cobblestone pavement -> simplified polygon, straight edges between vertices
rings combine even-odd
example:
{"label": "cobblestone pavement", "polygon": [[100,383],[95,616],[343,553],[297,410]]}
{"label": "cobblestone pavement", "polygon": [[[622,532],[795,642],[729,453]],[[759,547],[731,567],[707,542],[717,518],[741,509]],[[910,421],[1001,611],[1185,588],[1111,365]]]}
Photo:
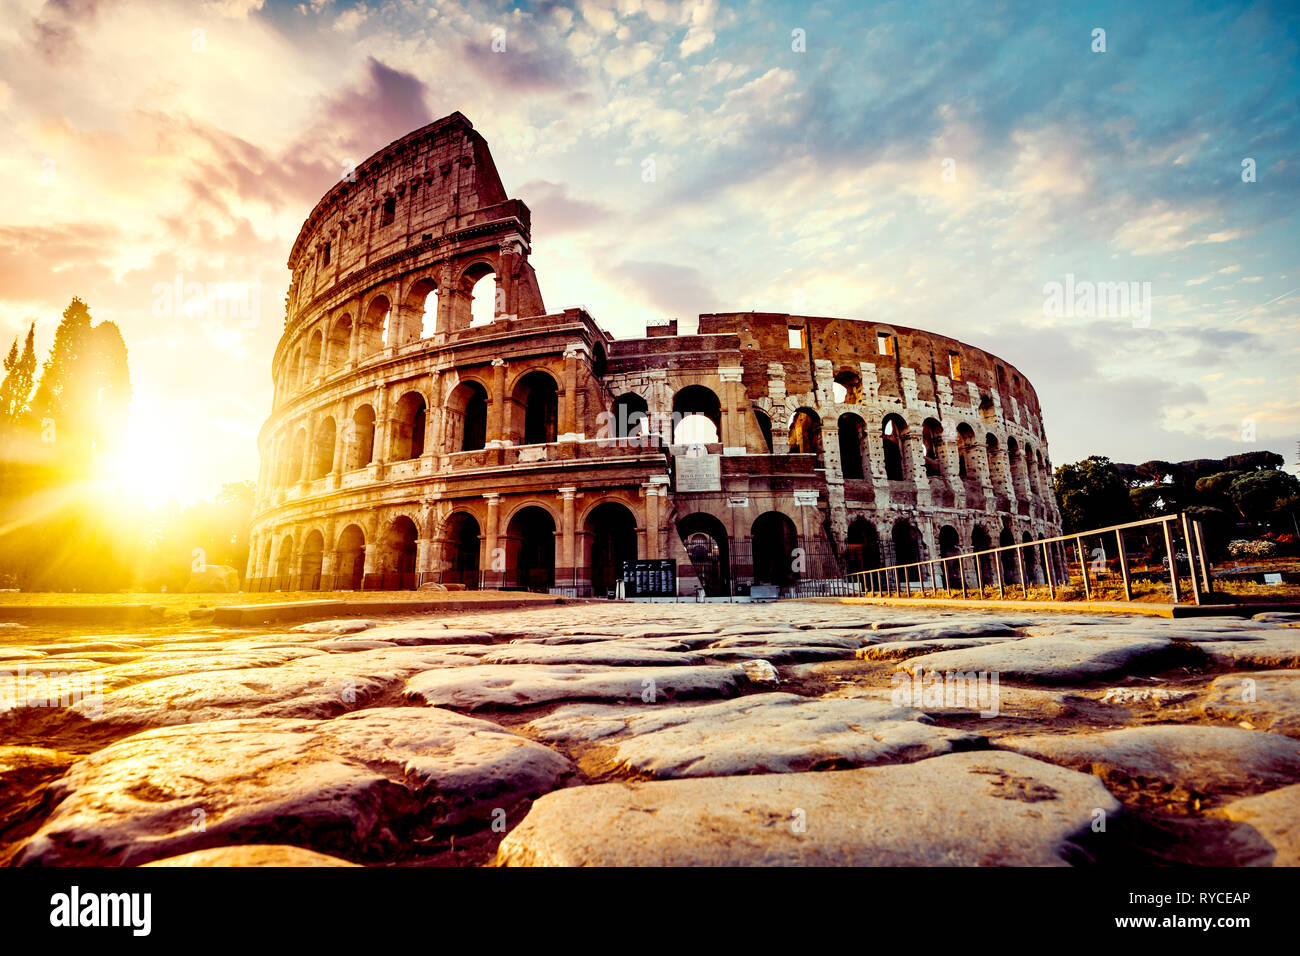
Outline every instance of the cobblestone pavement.
{"label": "cobblestone pavement", "polygon": [[0,632],[0,860],[12,864],[326,865],[831,864],[975,865],[1290,864],[1300,863],[1300,614],[1187,620],[1013,612],[948,612],[790,602],[758,605],[583,604],[504,612],[334,621],[236,632],[208,627],[104,633],[5,626]]}

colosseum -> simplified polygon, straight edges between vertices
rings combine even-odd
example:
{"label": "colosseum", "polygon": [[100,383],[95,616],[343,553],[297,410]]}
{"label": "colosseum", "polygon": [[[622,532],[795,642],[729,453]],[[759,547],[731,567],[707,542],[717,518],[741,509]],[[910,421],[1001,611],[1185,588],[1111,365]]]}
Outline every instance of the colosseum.
{"label": "colosseum", "polygon": [[387,146],[332,188],[313,209],[292,246],[285,329],[273,358],[274,407],[259,436],[261,461],[246,586],[255,590],[405,589],[428,586],[541,590],[576,596],[659,595],[734,597],[807,593],[852,571],[1028,541],[1060,533],[1040,404],[1026,377],[997,357],[949,337],[874,321],[754,312],[703,314],[693,321],[650,321],[641,337],[615,339],[580,307],[548,312],[533,267],[529,208],[506,194],[484,138],[455,112]]}

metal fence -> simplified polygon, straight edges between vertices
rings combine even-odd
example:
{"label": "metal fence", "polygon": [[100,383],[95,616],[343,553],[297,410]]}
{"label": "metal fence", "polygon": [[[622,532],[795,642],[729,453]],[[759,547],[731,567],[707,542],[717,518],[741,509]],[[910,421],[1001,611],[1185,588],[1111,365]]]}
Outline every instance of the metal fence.
{"label": "metal fence", "polygon": [[[1187,593],[1198,606],[1213,592],[1201,523],[1182,513],[1091,530],[1086,532],[1005,545],[974,552],[949,555],[850,573],[847,577],[863,595],[908,597],[915,594],[969,598],[1030,597],[1030,587],[1046,587],[1049,599],[1065,588],[1080,590],[1088,601],[1112,591],[1132,602],[1135,582],[1168,582],[1170,603],[1179,604]],[[1175,547],[1180,538],[1184,549]]]}

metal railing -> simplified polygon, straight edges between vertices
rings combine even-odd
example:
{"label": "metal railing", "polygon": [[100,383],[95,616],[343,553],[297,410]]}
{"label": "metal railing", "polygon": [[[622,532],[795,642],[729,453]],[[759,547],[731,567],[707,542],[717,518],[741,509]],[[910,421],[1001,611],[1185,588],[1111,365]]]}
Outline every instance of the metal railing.
{"label": "metal railing", "polygon": [[[1086,599],[1091,601],[1104,575],[1110,574],[1111,561],[1105,554],[1105,543],[1113,536],[1117,554],[1114,560],[1125,601],[1133,601],[1133,581],[1168,579],[1172,604],[1181,603],[1183,594],[1179,564],[1186,566],[1192,601],[1199,606],[1212,591],[1201,523],[1181,513],[1048,538],[848,573],[863,595],[909,597],[919,588],[922,596],[938,595],[940,590],[966,598],[985,596],[986,587],[994,587],[998,599],[1006,599],[1008,590],[1020,589],[1022,598],[1029,599],[1029,583],[1026,567],[1043,577],[1034,584],[1045,584],[1050,598],[1055,600],[1057,589],[1080,586]],[[1157,548],[1142,548],[1147,567],[1134,571],[1125,535],[1147,528],[1158,528]],[[1164,550],[1165,558],[1157,573],[1150,566],[1153,550]],[[1175,532],[1180,530],[1186,550],[1180,553],[1175,547]],[[1101,541],[1103,546],[1088,552],[1084,541]]]}

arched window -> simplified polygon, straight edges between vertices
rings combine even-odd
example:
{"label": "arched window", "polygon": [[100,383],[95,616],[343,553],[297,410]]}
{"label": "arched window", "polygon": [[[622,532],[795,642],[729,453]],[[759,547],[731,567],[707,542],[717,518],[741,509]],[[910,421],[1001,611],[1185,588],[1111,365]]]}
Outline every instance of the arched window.
{"label": "arched window", "polygon": [[672,444],[677,445],[697,444],[716,444],[719,440],[721,421],[721,406],[717,395],[709,388],[699,385],[690,385],[679,390],[674,396],[673,404],[674,422]]}
{"label": "arched window", "polygon": [[458,511],[449,517],[444,528],[444,538],[441,570],[441,584],[462,584],[468,589],[478,589],[479,583],[481,536],[480,525],[472,515]]}
{"label": "arched window", "polygon": [[901,417],[892,413],[884,419],[882,425],[884,460],[887,479],[901,481],[906,479],[908,474],[908,464],[904,445],[907,429],[907,425]]}
{"label": "arched window", "polygon": [[499,292],[495,274],[489,266],[480,262],[465,273],[466,289],[470,297],[470,327],[478,327],[490,324],[499,316],[500,310],[498,306]]}
{"label": "arched window", "polygon": [[996,495],[1006,495],[1005,481],[1000,456],[1000,446],[997,437],[991,433],[987,433],[985,441],[987,458],[991,484]]}
{"label": "arched window", "polygon": [[380,571],[382,578],[380,585],[384,590],[414,589],[416,585],[415,577],[418,533],[415,524],[409,517],[402,515],[393,520],[383,540]]}
{"label": "arched window", "polygon": [[427,408],[424,396],[417,392],[407,392],[396,404],[391,460],[397,461],[418,458],[424,454]]}
{"label": "arched window", "polygon": [[862,404],[862,386],[860,376],[851,370],[845,370],[838,373],[835,377],[832,388],[834,401],[840,404]]}
{"label": "arched window", "polygon": [[604,502],[596,507],[588,514],[584,523],[584,566],[588,569],[593,596],[602,597],[615,590],[615,583],[621,576],[623,562],[636,560],[638,552],[636,516],[625,506],[616,502]]}
{"label": "arched window", "polygon": [[857,517],[850,523],[847,533],[846,563],[850,572],[874,569],[880,566],[879,539],[875,525],[863,517]]}
{"label": "arched window", "polygon": [[358,525],[350,524],[341,532],[337,542],[336,551],[335,571],[332,587],[337,590],[360,590],[363,584],[363,577],[366,545],[364,533]]}
{"label": "arched window", "polygon": [[385,347],[391,308],[387,297],[380,295],[372,299],[368,307],[360,330],[360,342],[359,355],[363,360],[372,356]]}
{"label": "arched window", "polygon": [[942,427],[938,421],[931,418],[924,421],[922,429],[922,437],[924,449],[926,475],[932,477],[939,476],[943,474],[942,461]]}
{"label": "arched window", "polygon": [[863,437],[865,433],[865,423],[858,415],[846,413],[840,416],[838,423],[838,437],[841,469],[844,479],[860,479],[864,478],[863,457]]}
{"label": "arched window", "polygon": [[315,329],[309,339],[307,349],[304,357],[303,378],[305,382],[309,382],[318,376],[321,371],[321,363],[323,336],[320,329]]}
{"label": "arched window", "polygon": [[345,367],[350,357],[350,350],[353,327],[351,317],[345,314],[333,325],[326,349],[326,361],[330,371],[339,371]]}
{"label": "arched window", "polygon": [[528,506],[523,508],[510,519],[504,537],[507,588],[544,592],[555,585],[555,520],[547,510],[538,506]]}
{"label": "arched window", "polygon": [[615,402],[613,412],[613,420],[614,438],[641,438],[648,434],[649,427],[648,418],[648,402],[642,397],[634,393],[624,393]]}
{"label": "arched window", "polygon": [[333,461],[335,448],[336,426],[333,417],[327,417],[317,425],[315,437],[313,443],[311,475],[312,479],[322,478],[330,473],[333,467]]}
{"label": "arched window", "polygon": [[755,407],[753,411],[769,454],[773,453],[774,449],[771,419],[763,410]]}
{"label": "arched window", "polygon": [[972,456],[975,445],[975,435],[971,426],[963,421],[957,428],[958,474],[960,478],[970,480],[978,477]]}
{"label": "arched window", "polygon": [[452,391],[447,404],[447,422],[444,449],[450,453],[483,449],[486,444],[488,407],[488,396],[484,387],[478,382],[471,379],[463,381]]}
{"label": "arched window", "polygon": [[808,408],[799,408],[792,417],[789,428],[789,454],[812,454],[820,457],[822,453],[821,422],[816,412]]}
{"label": "arched window", "polygon": [[372,406],[366,404],[358,407],[352,415],[351,426],[347,437],[346,460],[345,469],[352,470],[364,467],[372,463],[374,454],[375,422],[375,413]]}
{"label": "arched window", "polygon": [[515,433],[521,436],[521,444],[540,444],[551,443],[557,441],[558,415],[558,388],[554,379],[544,371],[536,370],[523,376],[515,386],[513,399],[517,418]]}
{"label": "arched window", "polygon": [[798,547],[798,535],[793,521],[782,512],[770,511],[759,516],[753,524],[751,531],[754,583],[784,586],[795,584],[798,576],[795,570],[795,552]]}
{"label": "arched window", "polygon": [[417,338],[424,339],[432,337],[436,331],[438,307],[438,291],[435,281],[430,278],[423,278],[413,285],[407,296],[405,304],[405,320],[411,327],[404,335],[404,341],[397,344],[404,344]]}
{"label": "arched window", "polygon": [[298,429],[292,442],[285,479],[285,485],[291,485],[303,480],[304,474],[303,469],[307,446],[307,435],[306,428]]}
{"label": "arched window", "polygon": [[314,530],[305,538],[300,564],[300,580],[298,590],[319,590],[321,585],[321,576],[324,546],[324,539],[322,533],[318,530]]}

